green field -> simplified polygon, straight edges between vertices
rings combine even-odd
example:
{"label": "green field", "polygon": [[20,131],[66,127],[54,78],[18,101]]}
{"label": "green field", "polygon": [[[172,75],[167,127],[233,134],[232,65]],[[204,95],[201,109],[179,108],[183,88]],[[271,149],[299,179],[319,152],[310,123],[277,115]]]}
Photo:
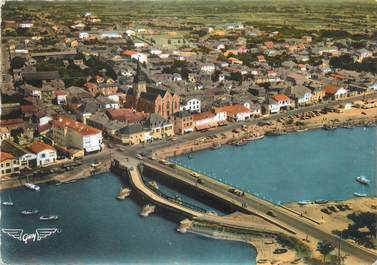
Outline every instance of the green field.
{"label": "green field", "polygon": [[24,2],[7,2],[2,11],[3,19],[13,19],[37,12],[47,12],[59,20],[64,21],[76,19],[86,11],[90,11],[101,18],[106,23],[116,22],[121,23],[138,21],[144,25],[156,17],[160,23],[166,23],[172,26],[190,26],[194,25],[219,26],[227,23],[240,22],[259,27],[270,27],[293,26],[299,29],[330,29],[345,30],[353,32],[358,32],[368,30],[375,31],[377,23],[377,2],[369,0],[339,1],[326,1],[322,0],[316,1],[295,0],[255,1],[247,1],[243,0],[235,1],[224,0],[216,1],[183,0],[179,1],[164,0],[156,1],[97,1],[88,2],[84,1],[68,2],[40,2],[36,1]]}

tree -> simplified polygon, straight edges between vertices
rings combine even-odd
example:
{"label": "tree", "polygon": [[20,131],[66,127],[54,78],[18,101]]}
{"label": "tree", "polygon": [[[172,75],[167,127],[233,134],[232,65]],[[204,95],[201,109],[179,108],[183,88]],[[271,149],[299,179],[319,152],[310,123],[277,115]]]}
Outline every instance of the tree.
{"label": "tree", "polygon": [[22,68],[25,64],[26,60],[25,58],[16,56],[16,57],[13,58],[11,62],[11,65],[13,69],[17,69]]}
{"label": "tree", "polygon": [[323,256],[323,264],[325,264],[326,256],[332,252],[335,248],[333,244],[331,242],[327,241],[319,241],[317,245],[317,251],[319,251]]}

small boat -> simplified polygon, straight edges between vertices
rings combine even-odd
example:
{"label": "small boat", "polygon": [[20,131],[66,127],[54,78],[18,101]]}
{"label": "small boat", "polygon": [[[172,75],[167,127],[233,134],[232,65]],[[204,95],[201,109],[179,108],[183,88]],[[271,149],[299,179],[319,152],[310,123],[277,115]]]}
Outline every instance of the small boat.
{"label": "small boat", "polygon": [[288,133],[284,131],[269,131],[271,132],[266,132],[266,135],[269,136],[278,136],[285,135]]}
{"label": "small boat", "polygon": [[131,192],[131,189],[127,187],[121,190],[116,198],[119,200],[122,200],[129,196],[130,196]]}
{"label": "small boat", "polygon": [[24,186],[30,189],[35,191],[39,191],[40,189],[41,188],[37,185],[30,183],[25,183]]}
{"label": "small boat", "polygon": [[246,145],[248,143],[245,141],[238,141],[233,144],[233,145],[238,147]]}
{"label": "small boat", "polygon": [[216,144],[211,147],[212,150],[216,150],[221,148],[221,144]]}
{"label": "small boat", "polygon": [[319,199],[314,201],[316,205],[317,204],[324,204],[328,203],[328,200],[323,199]]}
{"label": "small boat", "polygon": [[21,211],[21,214],[26,215],[34,215],[39,213],[39,211],[35,209],[36,210],[25,210]]}
{"label": "small boat", "polygon": [[153,213],[155,210],[155,206],[150,204],[145,205],[142,209],[142,210],[140,214],[141,216],[145,217],[149,216],[149,214]]}
{"label": "small boat", "polygon": [[314,203],[313,202],[309,200],[302,200],[298,201],[298,204],[301,205],[306,205]]}
{"label": "small boat", "polygon": [[337,127],[333,125],[329,125],[327,124],[322,127],[324,130],[335,130],[336,128]]}
{"label": "small boat", "polygon": [[188,159],[192,159],[194,157],[192,155],[188,155]]}
{"label": "small boat", "polygon": [[353,195],[357,197],[364,197],[369,196],[365,193],[354,192]]}
{"label": "small boat", "polygon": [[156,181],[149,181],[148,184],[152,187],[157,190],[159,189],[159,187]]}
{"label": "small boat", "polygon": [[45,221],[54,220],[58,220],[59,217],[56,215],[47,215],[43,216],[40,216],[39,219]]}
{"label": "small boat", "polygon": [[306,129],[297,129],[294,131],[299,132],[304,132],[308,131],[308,128],[304,128]]}
{"label": "small boat", "polygon": [[364,176],[358,176],[357,178],[356,176],[356,181],[362,184],[369,185],[370,181],[369,179]]}
{"label": "small boat", "polygon": [[3,203],[2,201],[2,205],[7,206],[14,206],[14,203],[10,201],[4,201]]}

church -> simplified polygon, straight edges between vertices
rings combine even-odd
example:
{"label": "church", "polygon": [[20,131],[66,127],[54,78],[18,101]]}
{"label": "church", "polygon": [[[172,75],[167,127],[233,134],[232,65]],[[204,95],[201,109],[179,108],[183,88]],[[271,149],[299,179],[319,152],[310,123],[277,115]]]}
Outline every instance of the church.
{"label": "church", "polygon": [[145,75],[141,69],[140,63],[138,63],[136,73],[134,77],[133,84],[132,88],[128,90],[126,100],[126,107],[135,109],[138,111],[143,111],[146,113],[154,113],[158,114],[164,118],[169,119],[172,115],[180,110],[180,97],[177,95],[166,90],[161,89],[148,84],[147,84]]}

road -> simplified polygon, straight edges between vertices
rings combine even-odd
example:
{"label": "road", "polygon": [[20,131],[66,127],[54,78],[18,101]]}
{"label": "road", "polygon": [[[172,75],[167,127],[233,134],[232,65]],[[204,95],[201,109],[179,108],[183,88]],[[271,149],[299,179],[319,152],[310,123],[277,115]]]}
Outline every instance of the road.
{"label": "road", "polygon": [[[326,232],[321,229],[321,225],[316,224],[305,219],[279,206],[259,198],[251,194],[245,193],[245,195],[240,197],[228,191],[231,186],[222,183],[207,176],[200,175],[200,178],[204,180],[203,184],[198,183],[198,179],[188,172],[178,167],[174,169],[167,166],[162,165],[156,161],[145,158],[144,164],[158,167],[164,171],[169,173],[170,176],[191,186],[199,188],[222,200],[226,200],[234,205],[241,206],[243,210],[251,214],[256,213],[266,213],[269,211],[273,211],[276,215],[274,218],[280,223],[284,224],[284,226],[292,230],[309,236],[309,238],[319,240],[317,241],[328,240],[337,246],[340,239],[336,236]],[[365,264],[370,264],[377,260],[377,253],[344,240],[341,240],[341,247],[342,251],[359,259],[369,262]],[[233,201],[239,202],[236,205]]]}

